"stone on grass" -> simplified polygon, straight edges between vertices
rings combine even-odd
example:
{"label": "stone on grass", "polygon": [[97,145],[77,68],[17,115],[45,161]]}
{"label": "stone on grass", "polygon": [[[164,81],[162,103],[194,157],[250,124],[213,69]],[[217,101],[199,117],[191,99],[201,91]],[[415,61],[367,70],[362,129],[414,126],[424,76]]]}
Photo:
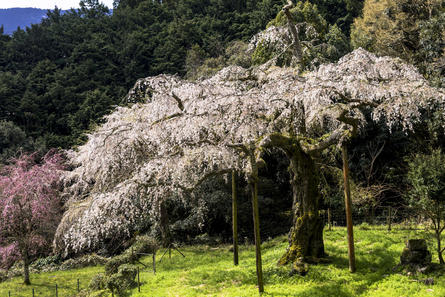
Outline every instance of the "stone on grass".
{"label": "stone on grass", "polygon": [[408,265],[412,264],[417,265],[427,265],[431,263],[432,256],[430,252],[428,251],[426,241],[423,239],[412,239],[408,240],[400,258],[402,265]]}

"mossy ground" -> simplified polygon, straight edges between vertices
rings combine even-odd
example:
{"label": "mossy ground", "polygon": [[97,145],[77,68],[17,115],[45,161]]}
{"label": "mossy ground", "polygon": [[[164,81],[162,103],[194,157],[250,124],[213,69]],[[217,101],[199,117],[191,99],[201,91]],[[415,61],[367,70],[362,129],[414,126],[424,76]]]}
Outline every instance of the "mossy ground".
{"label": "mossy ground", "polygon": [[[404,241],[409,238],[428,238],[429,248],[433,254],[433,262],[438,262],[433,239],[421,230],[407,230],[396,228],[388,232],[384,227],[355,227],[355,239],[357,266],[357,273],[351,274],[348,269],[346,229],[338,226],[331,231],[325,231],[325,248],[332,263],[311,266],[308,275],[302,277],[297,275],[289,276],[289,266],[281,267],[275,265],[287,247],[287,238],[282,236],[263,243],[263,266],[265,285],[265,292],[262,296],[383,296],[387,297],[414,296],[445,296],[445,274],[437,272],[430,275],[407,276],[393,272],[392,268],[399,262],[399,258],[404,246]],[[157,273],[154,275],[151,269],[151,256],[140,259],[148,268],[141,267],[141,293],[135,287],[128,296],[257,296],[254,246],[240,246],[240,266],[233,266],[232,254],[227,245],[218,247],[198,246],[189,246],[181,248],[185,258],[172,249],[171,261],[166,254],[161,262],[157,264]],[[76,279],[80,278],[82,284],[86,285],[94,274],[103,271],[103,266],[69,271],[31,275],[31,279],[40,296],[55,296],[53,283],[57,282],[73,289],[69,291],[59,291],[59,296],[70,296],[75,293]],[[22,294],[16,294],[10,296],[31,296],[31,289],[20,284],[22,279],[15,279],[0,284],[0,296],[7,296],[8,291],[24,290]],[[426,285],[418,281],[429,277],[434,278],[435,285]],[[164,250],[160,250],[157,257],[158,262]]]}

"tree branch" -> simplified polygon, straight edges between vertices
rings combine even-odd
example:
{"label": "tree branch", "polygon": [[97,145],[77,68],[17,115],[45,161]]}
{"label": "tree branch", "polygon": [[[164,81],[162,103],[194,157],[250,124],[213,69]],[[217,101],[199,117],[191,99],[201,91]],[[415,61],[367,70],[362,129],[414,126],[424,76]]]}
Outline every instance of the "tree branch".
{"label": "tree branch", "polygon": [[302,57],[302,51],[301,44],[298,31],[294,23],[293,17],[291,13],[290,14],[290,9],[294,7],[293,1],[289,0],[288,0],[287,5],[284,6],[282,10],[286,16],[286,17],[288,21],[288,27],[291,35],[293,39],[293,41],[291,45],[292,46],[294,50],[294,54],[296,57],[298,61],[300,61]]}
{"label": "tree branch", "polygon": [[302,148],[307,154],[312,155],[316,155],[331,146],[339,143],[344,141],[342,140],[350,134],[352,134],[350,130],[345,127],[345,125],[342,125],[341,127],[335,130],[327,137],[320,137],[314,144],[308,143],[302,143],[300,140],[300,144]]}

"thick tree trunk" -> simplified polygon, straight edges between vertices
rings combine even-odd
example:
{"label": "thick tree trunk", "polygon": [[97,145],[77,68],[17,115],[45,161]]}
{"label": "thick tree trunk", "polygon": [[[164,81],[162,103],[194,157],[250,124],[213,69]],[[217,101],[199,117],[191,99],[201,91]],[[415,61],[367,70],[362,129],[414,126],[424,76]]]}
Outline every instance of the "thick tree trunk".
{"label": "thick tree trunk", "polygon": [[294,263],[294,268],[299,273],[304,274],[306,269],[299,264],[306,263],[316,262],[318,258],[325,257],[323,238],[323,221],[319,214],[319,204],[321,196],[318,186],[319,182],[319,178],[315,162],[312,157],[298,149],[291,152],[287,152],[290,159],[291,184],[293,189],[293,226],[290,231],[289,236],[289,247],[278,263],[282,265],[289,263]]}
{"label": "thick tree trunk", "polygon": [[26,285],[30,285],[31,283],[30,284],[29,266],[30,263],[28,253],[26,250],[23,253],[24,271],[24,284]]}
{"label": "thick tree trunk", "polygon": [[[172,242],[171,234],[170,229],[169,218],[165,203],[166,202],[161,202],[159,208],[160,206],[160,228],[161,234],[162,246],[170,249],[171,246],[170,245]],[[170,252],[170,250],[169,249],[169,254]]]}

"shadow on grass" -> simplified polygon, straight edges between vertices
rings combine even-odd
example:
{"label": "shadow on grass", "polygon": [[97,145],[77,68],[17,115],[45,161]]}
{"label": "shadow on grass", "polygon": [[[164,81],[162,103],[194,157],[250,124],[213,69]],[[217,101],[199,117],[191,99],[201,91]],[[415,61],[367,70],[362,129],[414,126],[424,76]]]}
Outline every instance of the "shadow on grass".
{"label": "shadow on grass", "polygon": [[330,297],[334,296],[339,297],[351,297],[356,296],[356,294],[352,294],[348,292],[337,284],[331,282],[323,285],[315,285],[304,289],[296,293],[289,293],[285,292],[281,289],[276,288],[268,289],[267,288],[262,296],[279,297],[311,297],[315,296],[320,297]]}

